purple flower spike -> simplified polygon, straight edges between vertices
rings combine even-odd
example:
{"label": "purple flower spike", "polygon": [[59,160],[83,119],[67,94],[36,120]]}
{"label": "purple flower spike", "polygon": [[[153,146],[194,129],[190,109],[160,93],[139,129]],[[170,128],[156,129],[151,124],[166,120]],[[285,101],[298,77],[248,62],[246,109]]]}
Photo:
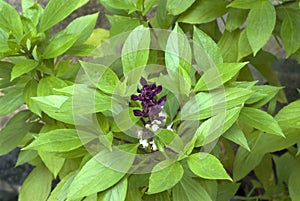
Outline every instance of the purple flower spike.
{"label": "purple flower spike", "polygon": [[142,109],[142,111],[138,110],[133,111],[135,116],[145,117],[149,117],[150,120],[155,119],[159,112],[162,111],[162,107],[166,102],[166,96],[164,96],[158,100],[155,96],[161,92],[162,91],[162,87],[161,85],[157,86],[156,85],[155,83],[151,84],[147,84],[149,83],[142,77],[140,80],[141,86],[142,84],[142,89],[137,89],[138,94],[140,95],[131,95],[131,99],[134,101],[141,101]]}

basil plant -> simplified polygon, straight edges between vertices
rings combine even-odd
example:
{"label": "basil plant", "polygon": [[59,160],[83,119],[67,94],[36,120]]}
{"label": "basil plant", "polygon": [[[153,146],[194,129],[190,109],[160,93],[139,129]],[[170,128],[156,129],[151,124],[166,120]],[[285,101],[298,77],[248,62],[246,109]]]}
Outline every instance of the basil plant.
{"label": "basil plant", "polygon": [[[299,118],[296,112],[300,107],[300,101],[290,103],[273,116],[274,106],[277,100],[284,101],[285,97],[281,86],[261,85],[247,77],[250,64],[254,63],[260,54],[268,54],[260,50],[264,42],[249,38],[250,43],[235,50],[239,57],[232,57],[227,40],[223,39],[217,43],[213,37],[194,21],[196,12],[191,6],[203,8],[219,1],[188,1],[179,7],[175,1],[119,1],[99,0],[114,16],[107,16],[112,25],[111,30],[95,29],[98,13],[76,18],[63,30],[53,35],[49,30],[88,0],[50,0],[45,8],[30,0],[22,0],[22,13],[18,14],[13,7],[1,0],[0,5],[0,73],[1,80],[0,115],[6,115],[16,111],[4,128],[0,132],[0,155],[6,154],[17,147],[21,148],[16,166],[30,163],[34,168],[21,186],[19,201],[153,201],[193,201],[198,200],[217,201],[261,199],[268,200],[296,200],[300,196],[297,190],[300,175],[295,167],[299,167],[298,147],[293,145],[299,143]],[[248,9],[250,2],[235,0],[230,3],[225,1],[217,5],[227,12],[228,7]],[[245,176],[254,174],[250,191],[245,184]],[[224,13],[217,9],[209,20],[214,20]],[[274,6],[265,0],[258,0],[263,8]],[[280,156],[272,153],[288,148],[284,155]],[[250,10],[249,21],[254,14]],[[260,6],[251,1],[251,6]],[[152,11],[153,18],[147,20]],[[283,187],[288,182],[289,189]],[[240,195],[242,190],[248,195]],[[287,167],[291,174],[285,173]]]}

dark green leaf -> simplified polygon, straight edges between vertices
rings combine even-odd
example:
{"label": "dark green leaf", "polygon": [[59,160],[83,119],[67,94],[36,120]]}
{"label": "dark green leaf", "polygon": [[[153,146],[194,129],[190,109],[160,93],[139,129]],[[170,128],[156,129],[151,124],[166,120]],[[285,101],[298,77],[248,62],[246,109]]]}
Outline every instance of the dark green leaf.
{"label": "dark green leaf", "polygon": [[237,62],[238,60],[238,45],[240,34],[240,30],[235,30],[231,32],[225,30],[221,38],[218,42],[218,45],[222,53],[222,55],[225,63],[226,62]]}
{"label": "dark green leaf", "polygon": [[24,74],[29,72],[38,66],[38,62],[37,61],[28,59],[29,60],[24,60],[17,63],[13,68],[11,74],[11,81],[18,77],[19,77]]}
{"label": "dark green leaf", "polygon": [[23,28],[22,23],[17,11],[9,4],[4,1],[0,1],[0,28],[4,30],[4,31],[8,33],[12,33],[16,38],[21,38],[23,34]]}
{"label": "dark green leaf", "polygon": [[[147,193],[149,194],[153,194],[157,193],[162,192],[171,188],[177,184],[181,179],[183,175],[184,171],[183,168],[179,162],[175,162],[167,160],[165,160],[155,165],[150,176],[149,181],[149,187]],[[166,178],[164,180],[160,179],[162,178]]]}
{"label": "dark green leaf", "polygon": [[219,184],[218,187],[218,192],[216,201],[227,201],[231,199],[236,193],[237,192],[240,185],[241,184],[233,183],[228,183],[224,184]]}
{"label": "dark green leaf", "polygon": [[24,99],[22,91],[22,89],[14,88],[10,88],[9,92],[3,96],[0,96],[0,116],[3,116],[9,114],[17,109],[24,103]]}
{"label": "dark green leaf", "polygon": [[89,1],[87,0],[76,0],[78,1],[71,0],[67,0],[63,1],[59,0],[51,0],[47,5],[41,18],[40,27],[40,32],[43,32],[47,30],[56,24],[64,19],[75,10],[83,5]]}
{"label": "dark green leaf", "polygon": [[0,132],[0,155],[4,155],[12,150],[17,147],[18,143],[22,140],[29,131],[30,130],[32,125],[27,123],[25,123],[29,118],[32,114],[28,111],[21,111],[15,115],[11,118],[6,126]]}
{"label": "dark green leaf", "polygon": [[180,182],[172,189],[172,195],[173,201],[194,201],[198,200],[208,201],[212,201],[211,197],[209,195],[206,191],[197,181],[190,177],[184,176]]}
{"label": "dark green leaf", "polygon": [[225,14],[227,10],[226,7],[226,1],[220,0],[212,0],[208,1],[202,0],[200,0],[195,2],[188,10],[179,17],[178,21],[181,22],[193,24],[199,24],[206,23],[212,21]]}
{"label": "dark green leaf", "polygon": [[296,167],[294,167],[294,168],[290,175],[288,183],[289,191],[291,200],[294,201],[296,201],[300,199],[300,190],[299,192],[298,188],[300,184],[300,176],[299,171],[300,165],[298,162]]}
{"label": "dark green leaf", "polygon": [[19,201],[25,201],[32,200],[32,197],[33,198],[40,201],[46,201],[48,196],[50,193],[52,180],[52,176],[45,166],[41,164],[34,169],[33,170],[28,176],[22,185],[22,187],[19,196]]}
{"label": "dark green leaf", "polygon": [[42,133],[39,137],[26,147],[25,149],[33,149],[41,151],[62,152],[73,150],[82,146],[82,144],[81,140],[78,135],[77,130],[71,129],[55,129],[57,130],[53,130],[46,133]]}
{"label": "dark green leaf", "polygon": [[256,1],[256,2],[251,8],[248,18],[247,22],[246,31],[249,42],[250,45],[253,51],[254,55],[265,45],[271,36],[272,33],[275,26],[276,18],[276,12],[274,7],[270,1],[268,0],[259,0],[261,1]]}
{"label": "dark green leaf", "polygon": [[167,0],[167,10],[169,14],[174,15],[178,15],[180,14],[189,8],[195,1],[195,0],[178,1],[176,0]]}
{"label": "dark green leaf", "polygon": [[232,31],[239,28],[240,27],[244,24],[248,15],[248,10],[244,10],[232,8],[230,8],[228,12],[228,16],[226,20],[226,28],[228,31]]}
{"label": "dark green leaf", "polygon": [[259,165],[254,169],[255,174],[260,181],[263,185],[264,189],[267,191],[271,189],[271,188],[275,186],[275,176],[273,170],[273,166],[272,155],[270,154],[266,154]]}
{"label": "dark green leaf", "polygon": [[198,176],[207,179],[221,179],[232,180],[229,175],[228,175],[221,162],[214,156],[210,154],[202,152],[194,154],[193,154],[188,157],[187,160],[188,165],[192,172]]}
{"label": "dark green leaf", "polygon": [[244,107],[241,112],[240,115],[239,120],[248,125],[265,132],[272,134],[278,135],[284,137],[284,135],[276,120],[270,115],[267,113],[259,109],[254,108]]}

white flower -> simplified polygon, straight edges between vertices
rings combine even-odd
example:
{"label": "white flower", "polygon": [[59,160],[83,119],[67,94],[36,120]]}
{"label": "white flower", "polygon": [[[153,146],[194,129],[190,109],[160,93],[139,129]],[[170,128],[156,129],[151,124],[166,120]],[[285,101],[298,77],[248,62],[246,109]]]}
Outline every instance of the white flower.
{"label": "white flower", "polygon": [[166,129],[172,131],[174,131],[172,128],[173,123],[169,125],[169,127],[168,125]]}
{"label": "white flower", "polygon": [[142,130],[138,130],[137,134],[137,138],[140,139],[142,139],[142,134],[143,134]]}
{"label": "white flower", "polygon": [[155,132],[156,131],[160,128],[159,127],[157,124],[153,124],[151,128],[153,132],[154,131]]}
{"label": "white flower", "polygon": [[147,148],[149,145],[148,141],[146,140],[140,139],[139,142],[143,147],[143,148]]}
{"label": "white flower", "polygon": [[150,141],[151,146],[152,144],[152,149],[153,151],[157,151],[158,149],[153,139],[152,141]]}
{"label": "white flower", "polygon": [[157,120],[153,120],[152,123],[154,124],[158,124],[158,125],[162,123],[161,121]]}

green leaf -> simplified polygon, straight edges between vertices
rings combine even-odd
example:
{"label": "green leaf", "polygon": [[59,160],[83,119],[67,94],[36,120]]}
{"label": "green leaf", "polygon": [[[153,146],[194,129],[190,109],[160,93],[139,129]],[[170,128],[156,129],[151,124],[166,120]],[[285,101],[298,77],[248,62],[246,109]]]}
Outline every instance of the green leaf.
{"label": "green leaf", "polygon": [[292,201],[296,201],[300,199],[300,193],[298,189],[298,188],[300,184],[300,176],[299,171],[300,165],[298,162],[296,167],[294,167],[294,168],[290,175],[288,182],[289,190],[290,197]]}
{"label": "green leaf", "polygon": [[240,115],[239,120],[248,125],[255,128],[268,133],[278,135],[284,137],[285,137],[282,131],[277,122],[272,116],[265,112],[259,109],[254,108],[244,107],[241,112]]}
{"label": "green leaf", "polygon": [[51,0],[47,5],[41,18],[40,27],[40,32],[43,32],[47,30],[56,24],[64,19],[69,15],[75,10],[83,5],[89,1],[87,0],[76,0],[78,1],[71,0],[67,0],[63,1],[59,0]]}
{"label": "green leaf", "polygon": [[116,15],[111,16],[107,15],[106,17],[107,17],[111,25],[110,32],[110,36],[115,36],[119,34],[127,32],[132,30],[139,26],[141,24],[140,21],[135,18],[128,17]]}
{"label": "green leaf", "polygon": [[272,155],[270,154],[266,154],[259,165],[254,169],[254,172],[256,176],[263,185],[264,189],[267,191],[273,189],[271,188],[275,186],[275,176],[273,170],[273,166]]}
{"label": "green leaf", "polygon": [[[153,194],[157,193],[162,192],[171,188],[177,184],[181,179],[183,176],[184,171],[183,168],[179,162],[174,162],[169,160],[165,160],[155,165],[150,176],[149,181],[149,187],[147,193],[149,194]],[[160,179],[162,178],[166,178],[164,180]]]}
{"label": "green leaf", "polygon": [[246,31],[246,29],[244,29],[240,34],[238,42],[238,60],[240,60],[244,57],[247,56],[252,53],[252,50],[250,45],[249,42]]}
{"label": "green leaf", "polygon": [[129,73],[133,69],[146,66],[149,57],[150,39],[150,30],[141,26],[139,26],[131,32],[126,40],[122,49],[122,61],[123,71],[125,75]]}
{"label": "green leaf", "polygon": [[254,86],[250,89],[257,91],[246,101],[246,104],[251,104],[252,107],[254,107],[258,108],[266,104],[267,103],[276,96],[276,94],[283,88],[267,85],[256,85],[258,86]]}
{"label": "green leaf", "polygon": [[27,123],[26,122],[32,114],[28,111],[21,111],[13,116],[9,121],[5,127],[0,131],[0,155],[4,155],[12,150],[17,147],[18,143],[22,140],[29,131],[31,129],[32,125]]}
{"label": "green leaf", "polygon": [[57,89],[62,88],[67,86],[67,85],[65,81],[54,76],[46,76],[48,77],[44,77],[39,81],[38,86],[37,92],[37,96],[43,96],[54,95],[54,89]]}
{"label": "green leaf", "polygon": [[252,148],[252,152],[250,152],[242,147],[241,146],[238,150],[236,155],[234,159],[233,168],[233,177],[234,181],[237,181],[243,178],[260,163],[263,158],[264,154],[255,153]]}
{"label": "green leaf", "polygon": [[197,138],[195,144],[197,147],[205,145],[210,143],[217,139],[231,127],[236,121],[238,119],[239,113],[241,109],[240,107],[237,107],[232,109],[224,111],[223,113],[220,113],[203,122],[197,130],[195,134]]}
{"label": "green leaf", "polygon": [[125,10],[129,10],[129,13],[130,11],[135,9],[135,4],[134,2],[136,1],[128,0],[116,0],[112,1],[108,0],[99,0],[101,3],[102,4],[106,7],[108,6],[108,7],[116,9]]}
{"label": "green leaf", "polygon": [[224,60],[224,62],[237,62],[238,60],[238,45],[240,34],[240,30],[235,30],[231,32],[225,30],[221,38],[218,42],[218,45],[222,53],[222,56]]}
{"label": "green leaf", "polygon": [[171,201],[171,199],[169,193],[166,191],[164,191],[164,192],[151,195],[144,195],[143,197],[144,201],[154,201],[152,200],[159,201]]}
{"label": "green leaf", "polygon": [[52,38],[51,39],[49,43],[45,48],[43,51],[43,55],[42,55],[44,59],[48,59],[56,57],[61,55],[67,51],[77,40],[79,38],[80,34],[71,34],[63,32],[60,32],[57,34]]}
{"label": "green leaf", "polygon": [[71,199],[81,198],[88,195],[108,189],[122,179],[127,172],[131,166],[134,160],[137,147],[136,145],[121,145],[118,147],[114,147],[112,152],[107,150],[103,150],[94,157],[87,162],[76,176],[73,181],[71,185],[69,190],[68,197]]}
{"label": "green leaf", "polygon": [[34,60],[28,59],[29,60],[24,60],[17,63],[13,68],[11,74],[11,81],[18,77],[20,77],[22,75],[31,71],[38,66],[38,62]]}
{"label": "green leaf", "polygon": [[227,173],[220,161],[214,156],[210,154],[202,152],[198,152],[200,153],[193,154],[188,157],[187,160],[188,165],[192,172],[198,176],[207,179],[223,179],[233,181]]}
{"label": "green leaf", "polygon": [[[49,96],[34,97],[30,98],[34,101],[43,105],[46,105],[59,109],[63,104],[65,102],[70,98],[66,96],[52,95],[51,95]],[[41,108],[42,110],[42,107]]]}
{"label": "green leaf", "polygon": [[64,165],[65,159],[61,157],[57,156],[53,153],[50,152],[53,150],[50,150],[46,151],[38,151],[38,153],[45,165],[53,175],[54,177],[55,178],[56,178],[63,165]]}
{"label": "green leaf", "polygon": [[230,7],[242,9],[251,9],[256,4],[257,0],[235,0],[231,2],[227,7]]}
{"label": "green leaf", "polygon": [[178,1],[176,0],[167,0],[167,10],[169,14],[174,15],[178,15],[180,14],[189,8],[195,1],[195,0]]}
{"label": "green leaf", "polygon": [[82,144],[81,140],[78,135],[77,130],[73,129],[55,129],[57,130],[52,130],[48,132],[40,134],[37,139],[23,149],[32,149],[42,151],[60,152],[64,152],[76,149],[82,146]]}
{"label": "green leaf", "polygon": [[219,184],[218,187],[217,197],[216,201],[226,201],[231,200],[238,190],[240,185],[239,183],[228,183],[224,184]]}
{"label": "green leaf", "polygon": [[249,42],[250,45],[253,51],[254,55],[265,45],[271,36],[272,33],[275,26],[276,18],[276,12],[274,7],[270,1],[268,0],[261,0],[256,2],[250,10],[247,22],[246,31]]}
{"label": "green leaf", "polygon": [[99,89],[106,93],[113,94],[116,87],[119,82],[118,76],[114,73],[114,71],[110,69],[110,68],[103,65],[99,64],[84,62],[80,62],[80,63],[91,82]]}
{"label": "green leaf", "polygon": [[170,148],[178,153],[182,152],[183,148],[183,142],[179,135],[176,133],[170,130],[166,129],[161,129],[158,131],[159,132],[155,134],[163,144]]}
{"label": "green leaf", "polygon": [[184,176],[180,182],[172,189],[172,195],[173,201],[194,201],[198,200],[212,201],[211,197],[209,195],[203,187],[197,181],[190,177]]}
{"label": "green leaf", "polygon": [[194,92],[212,90],[220,86],[221,86],[233,78],[247,63],[248,62],[243,62],[245,63],[224,63],[220,64],[215,67],[210,68],[206,71],[204,73],[198,81],[194,89]]}
{"label": "green leaf", "polygon": [[249,146],[246,138],[242,130],[235,124],[230,128],[230,129],[225,132],[222,136],[231,141],[241,146],[247,150],[250,151],[250,147]]}
{"label": "green leaf", "polygon": [[7,94],[3,95],[5,96],[0,96],[0,116],[8,115],[9,114],[17,109],[22,105],[24,104],[24,99],[22,91],[22,89],[16,88],[10,88],[10,89]]}
{"label": "green leaf", "polygon": [[193,46],[194,54],[197,55],[195,59],[200,68],[199,70],[206,70],[210,68],[220,64],[223,63],[223,60],[221,52],[219,48],[216,44],[214,40],[210,37],[207,34],[196,27],[194,27],[193,40]]}
{"label": "green leaf", "polygon": [[168,29],[176,20],[177,19],[173,16],[168,14],[167,7],[167,1],[165,0],[156,0],[158,1],[157,10],[154,17],[150,20],[152,21],[150,22],[153,28],[164,29]]}
{"label": "green leaf", "polygon": [[9,4],[4,1],[0,1],[0,28],[4,30],[4,31],[8,33],[12,33],[16,38],[21,38],[23,34],[23,28],[21,20],[19,15],[15,8],[13,7]]}
{"label": "green leaf", "polygon": [[126,198],[127,191],[128,185],[128,179],[126,178],[122,179],[122,180],[112,187],[105,191],[100,193],[97,201],[124,201]]}
{"label": "green leaf", "polygon": [[181,112],[181,120],[199,120],[208,118],[222,112],[224,113],[226,109],[230,109],[243,104],[250,96],[253,92],[251,90],[239,88],[231,88],[229,87],[224,90],[214,90],[209,93],[207,92],[200,92],[195,96],[190,98],[190,100],[183,105]]}
{"label": "green leaf", "polygon": [[241,27],[245,22],[248,15],[248,10],[244,10],[232,8],[231,7],[228,11],[228,16],[226,20],[226,30],[231,31],[232,31]]}
{"label": "green leaf", "polygon": [[48,196],[50,193],[52,181],[52,176],[51,174],[44,165],[40,165],[33,169],[33,170],[27,177],[23,184],[22,185],[18,200],[21,201],[25,201],[32,200],[32,197],[33,198],[40,201],[46,201]]}
{"label": "green leaf", "polygon": [[39,115],[41,112],[41,111],[37,105],[35,104],[31,98],[37,96],[37,89],[38,85],[36,80],[32,79],[26,85],[23,92],[24,96],[25,103],[27,104],[29,110],[33,112],[34,113]]}
{"label": "green leaf", "polygon": [[283,8],[287,10],[284,11],[286,15],[285,16],[282,23],[280,33],[281,38],[283,42],[286,52],[286,57],[288,57],[292,54],[296,52],[300,47],[300,36],[296,30],[300,30],[300,9]]}
{"label": "green leaf", "polygon": [[37,157],[38,157],[38,154],[36,150],[21,150],[19,153],[17,161],[15,167],[17,167],[23,164],[28,163],[33,160]]}
{"label": "green leaf", "polygon": [[181,14],[178,20],[178,22],[182,22],[192,24],[199,24],[206,23],[212,21],[225,14],[227,10],[226,7],[226,1],[220,0],[209,0],[211,1],[199,0],[201,1],[196,1],[185,13]]}
{"label": "green leaf", "polygon": [[300,99],[289,104],[283,108],[279,111],[275,118],[282,129],[282,130],[286,130],[290,128],[295,128],[300,129],[300,119],[299,115],[300,109]]}
{"label": "green leaf", "polygon": [[174,29],[173,30],[170,34],[167,43],[165,53],[165,61],[167,69],[170,70],[177,72],[180,72],[180,69],[184,70],[189,74],[190,72],[192,56],[191,49],[188,39],[178,24],[176,24]]}

